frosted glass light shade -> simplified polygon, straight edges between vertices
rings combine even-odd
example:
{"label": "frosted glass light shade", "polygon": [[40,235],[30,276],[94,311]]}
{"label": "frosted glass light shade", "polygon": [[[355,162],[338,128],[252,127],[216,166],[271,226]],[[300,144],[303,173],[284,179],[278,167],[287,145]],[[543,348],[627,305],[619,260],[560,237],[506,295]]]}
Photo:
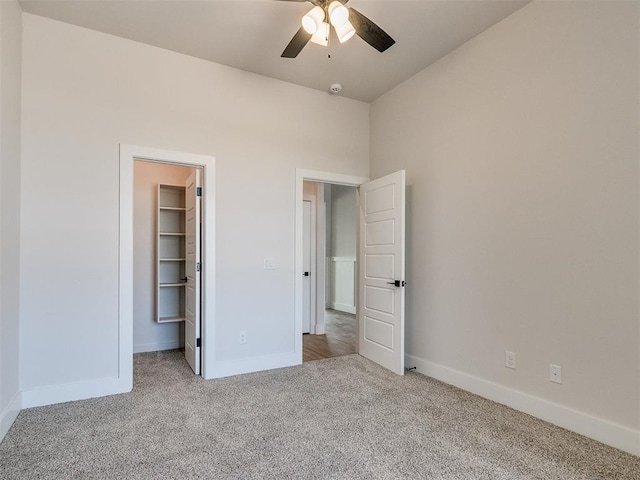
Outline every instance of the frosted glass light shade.
{"label": "frosted glass light shade", "polygon": [[355,29],[351,23],[348,21],[343,24],[343,25],[334,27],[340,43],[343,43],[350,39],[356,33]]}
{"label": "frosted glass light shade", "polygon": [[325,15],[323,9],[319,6],[315,6],[312,10],[307,13],[302,19],[302,26],[308,34],[315,34],[320,27],[324,20]]}
{"label": "frosted glass light shade", "polygon": [[349,17],[349,12],[347,8],[339,1],[335,0],[329,6],[328,12],[331,24],[336,28],[343,25],[348,21]]}
{"label": "frosted glass light shade", "polygon": [[311,37],[311,42],[315,43],[322,46],[328,46],[329,26],[328,22],[323,22],[317,30]]}

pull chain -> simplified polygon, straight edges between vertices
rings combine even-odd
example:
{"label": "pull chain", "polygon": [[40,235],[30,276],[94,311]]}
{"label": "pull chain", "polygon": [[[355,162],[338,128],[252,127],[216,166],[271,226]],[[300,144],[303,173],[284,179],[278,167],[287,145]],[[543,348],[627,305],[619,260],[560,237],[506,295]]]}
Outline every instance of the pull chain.
{"label": "pull chain", "polygon": [[328,5],[327,7],[328,2],[326,2],[325,5],[325,17],[327,21],[328,27],[326,33],[326,37],[328,53],[328,59],[331,59],[331,55],[330,48],[331,48],[330,41],[330,37],[331,25],[328,10]]}

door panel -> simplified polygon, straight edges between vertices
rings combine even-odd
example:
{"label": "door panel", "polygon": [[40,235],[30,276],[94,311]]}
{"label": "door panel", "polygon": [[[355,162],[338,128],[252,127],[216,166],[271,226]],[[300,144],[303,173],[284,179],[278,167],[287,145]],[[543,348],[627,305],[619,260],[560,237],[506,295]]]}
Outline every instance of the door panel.
{"label": "door panel", "polygon": [[394,276],[395,272],[394,265],[395,256],[386,254],[371,254],[366,256],[365,265],[366,269],[365,274],[368,278],[375,278],[386,279]]}
{"label": "door panel", "polygon": [[393,245],[395,241],[395,223],[393,219],[369,223],[366,225],[365,236],[365,246],[388,245]]}
{"label": "door panel", "polygon": [[[405,171],[399,171],[360,186],[360,237],[359,254],[360,258],[359,281],[359,353],[400,375],[404,375],[404,321],[405,237]],[[400,286],[394,285],[397,280]]]}
{"label": "door panel", "polygon": [[370,342],[372,342],[385,349],[392,351],[393,347],[393,327],[391,324],[366,316],[365,317],[365,339]]}
{"label": "door panel", "polygon": [[388,288],[382,288],[370,286],[365,286],[365,300],[364,305],[368,310],[372,310],[383,314],[390,315],[394,315],[394,305],[395,295],[393,291]]}
{"label": "door panel", "polygon": [[311,329],[311,253],[311,202],[304,199],[303,204],[303,271],[305,276],[303,278],[303,318],[302,333],[310,333]]}
{"label": "door panel", "polygon": [[187,279],[185,301],[186,316],[185,321],[185,357],[195,374],[200,374],[200,361],[201,357],[199,344],[201,323],[200,318],[200,266],[201,212],[201,197],[197,196],[197,190],[200,185],[200,170],[196,169],[186,182],[186,266],[186,275]]}
{"label": "door panel", "polygon": [[386,211],[394,208],[394,204],[395,184],[389,184],[366,192],[364,196],[365,204],[365,211],[367,215],[380,212]]}

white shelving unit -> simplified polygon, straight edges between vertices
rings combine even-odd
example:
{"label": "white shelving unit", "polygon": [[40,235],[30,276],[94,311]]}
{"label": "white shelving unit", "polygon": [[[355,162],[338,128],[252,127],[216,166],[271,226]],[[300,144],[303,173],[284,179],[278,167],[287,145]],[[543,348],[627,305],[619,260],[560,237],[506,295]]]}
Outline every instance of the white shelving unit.
{"label": "white shelving unit", "polygon": [[157,257],[156,276],[156,321],[160,323],[184,321],[185,317],[186,256],[185,243],[185,187],[173,185],[158,184],[157,213],[157,246],[156,253]]}

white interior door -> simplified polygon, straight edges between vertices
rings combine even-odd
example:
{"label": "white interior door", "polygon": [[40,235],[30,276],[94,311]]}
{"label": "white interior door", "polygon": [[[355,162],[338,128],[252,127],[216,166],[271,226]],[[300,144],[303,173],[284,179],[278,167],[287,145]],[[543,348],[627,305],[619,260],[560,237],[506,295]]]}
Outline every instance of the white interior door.
{"label": "white interior door", "polygon": [[312,232],[311,225],[311,201],[305,199],[303,202],[303,286],[303,312],[302,333],[310,333],[311,329],[311,253],[311,236]]}
{"label": "white interior door", "polygon": [[358,318],[359,324],[359,353],[377,363],[400,375],[404,375],[404,338],[405,232],[405,171],[402,170],[361,185],[360,189],[359,288]]}
{"label": "white interior door", "polygon": [[195,374],[200,374],[200,361],[201,357],[200,350],[200,332],[201,324],[200,315],[201,307],[200,290],[201,261],[200,256],[201,242],[201,182],[199,169],[195,169],[193,174],[186,180],[186,212],[185,216],[186,222],[186,270],[185,275],[187,279],[185,298],[185,357]]}

